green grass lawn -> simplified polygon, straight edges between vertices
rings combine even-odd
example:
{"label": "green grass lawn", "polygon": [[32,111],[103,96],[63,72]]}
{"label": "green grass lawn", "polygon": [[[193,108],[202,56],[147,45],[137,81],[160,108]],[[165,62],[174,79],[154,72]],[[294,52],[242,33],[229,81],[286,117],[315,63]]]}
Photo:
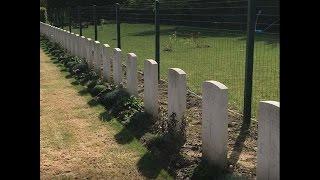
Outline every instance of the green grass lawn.
{"label": "green grass lawn", "polygon": [[[242,113],[243,104],[245,65],[245,58],[246,36],[244,33],[238,33],[206,31],[199,29],[194,30],[186,27],[166,25],[161,25],[160,42],[161,49],[160,56],[160,70],[162,78],[167,79],[168,68],[176,67],[182,69],[187,73],[188,87],[196,93],[201,94],[201,86],[203,81],[210,80],[216,80],[226,85],[229,89],[229,100],[230,108],[239,110]],[[280,62],[279,55],[279,41],[273,36],[256,34],[253,80],[253,116],[257,115],[257,106],[259,101],[264,100],[274,100],[279,101],[279,66]],[[154,59],[155,46],[154,25],[150,24],[135,24],[121,23],[121,48],[123,52],[123,58],[126,58],[126,53],[133,52],[138,56],[138,66],[141,71],[143,68],[143,61],[149,58]],[[98,27],[98,40],[103,43],[108,43],[112,48],[116,47],[116,28],[115,24],[105,24]],[[83,36],[94,38],[94,28],[90,25],[89,28],[83,28]],[[192,33],[200,33],[198,37],[190,35]],[[79,33],[79,29],[73,29],[73,32]],[[176,38],[172,36],[176,31]],[[172,51],[163,51],[167,49]]]}

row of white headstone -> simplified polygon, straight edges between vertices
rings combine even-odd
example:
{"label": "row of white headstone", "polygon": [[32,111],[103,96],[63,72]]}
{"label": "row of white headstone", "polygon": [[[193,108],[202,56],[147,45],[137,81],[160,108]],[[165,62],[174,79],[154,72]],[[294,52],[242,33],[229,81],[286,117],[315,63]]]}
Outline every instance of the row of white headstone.
{"label": "row of white headstone", "polygon": [[[227,92],[228,88],[220,82],[214,81],[205,81],[202,85],[202,148],[203,157],[209,160],[211,164],[224,168],[227,163],[228,119],[227,111],[228,97]],[[73,55],[85,58],[90,68],[96,72],[105,80],[109,82],[113,79],[113,82],[118,85],[122,83],[122,76],[121,49],[115,47],[112,54],[108,44],[102,44],[98,41],[93,40],[44,23],[40,23],[40,27],[41,33],[45,34],[51,40],[60,44]],[[271,101],[261,101],[259,105],[258,126],[258,142],[257,165],[257,179],[279,179],[279,124],[280,118],[279,116],[280,106],[279,102]],[[168,111],[169,115],[175,114],[176,126],[176,131],[181,130],[181,122],[183,121],[186,108],[186,96],[187,92],[186,85],[186,73],[182,70],[178,68],[170,68],[168,74]],[[144,95],[143,99],[146,112],[151,113],[156,119],[158,116],[159,105],[158,100],[158,66],[157,62],[151,59],[144,60]],[[137,56],[133,53],[128,53],[126,61],[126,75],[127,81],[126,88],[129,93],[138,97],[137,84],[138,86],[137,73]]]}

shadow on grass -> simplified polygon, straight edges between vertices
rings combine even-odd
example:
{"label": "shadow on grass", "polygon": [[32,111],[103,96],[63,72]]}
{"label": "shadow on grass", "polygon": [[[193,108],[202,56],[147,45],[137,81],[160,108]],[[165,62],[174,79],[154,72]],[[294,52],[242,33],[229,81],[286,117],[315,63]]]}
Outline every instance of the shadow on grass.
{"label": "shadow on grass", "polygon": [[182,164],[187,161],[180,153],[181,148],[184,143],[170,134],[166,133],[161,135],[155,135],[152,138],[144,137],[147,138],[146,143],[145,143],[149,151],[139,160],[137,164],[139,172],[148,178],[154,179],[161,173],[161,169],[167,171],[171,176],[176,177],[174,170],[177,164]]}
{"label": "shadow on grass", "polygon": [[99,102],[97,100],[93,99],[92,99],[86,103],[91,107],[93,107],[99,105]]}
{"label": "shadow on grass", "polygon": [[59,67],[61,69],[66,69],[63,64],[59,63],[58,65],[57,63],[57,67]]}
{"label": "shadow on grass", "polygon": [[61,68],[60,71],[61,72],[67,72],[69,71],[65,68]]}
{"label": "shadow on grass", "polygon": [[99,118],[101,121],[105,121],[109,122],[110,121],[114,118],[111,114],[106,111],[104,112],[103,112],[99,114]]}
{"label": "shadow on grass", "polygon": [[117,142],[117,143],[122,144],[126,144],[132,141],[133,141],[134,137],[130,131],[128,129],[124,128],[121,131],[114,136]]}
{"label": "shadow on grass", "polygon": [[81,84],[77,81],[75,81],[71,82],[72,85],[76,85],[74,86]]}
{"label": "shadow on grass", "polygon": [[139,139],[146,133],[147,133],[154,124],[154,119],[153,121],[152,116],[147,113],[143,112],[137,112],[133,114],[133,115],[130,119],[126,120],[121,119],[118,121],[125,121],[129,122],[125,124],[125,128],[122,129],[119,133],[115,135],[116,141],[121,144],[124,144],[129,143],[135,138]]}
{"label": "shadow on grass", "polygon": [[[160,147],[155,147],[146,152],[139,160],[137,164],[138,170],[142,175],[149,179],[154,179],[158,177],[162,171],[167,171],[167,168],[169,164],[170,160],[168,153],[166,153],[162,152],[159,148],[164,148],[165,144]],[[125,144],[129,143],[135,139],[133,138],[138,138],[142,136],[146,131],[147,126],[140,128],[142,129],[136,128],[134,128],[135,124],[137,127],[143,123],[138,123],[138,119],[136,119],[136,122],[132,122],[125,126],[123,126],[122,130],[118,133],[115,136],[116,141],[120,144]],[[109,122],[110,121],[115,117],[108,112],[106,111],[99,115],[100,120]],[[162,141],[162,139],[159,138],[159,141]],[[162,173],[161,176],[164,176],[164,173]],[[154,141],[154,143],[161,144]],[[141,114],[139,115],[135,115],[138,116],[142,116]],[[150,144],[149,144],[151,146],[155,146]],[[171,176],[174,174],[170,174]],[[119,121],[118,117],[117,120]]]}
{"label": "shadow on grass", "polygon": [[69,74],[64,77],[68,79],[74,78],[73,77],[73,75]]}
{"label": "shadow on grass", "polygon": [[78,90],[78,94],[82,96],[89,95],[89,93],[88,89],[83,89],[79,91]]}
{"label": "shadow on grass", "polygon": [[[213,37],[217,37],[222,38],[220,37],[231,38],[239,38],[236,40],[246,42],[247,36],[246,37],[246,32],[242,32],[238,31],[230,32],[219,30],[210,30],[210,28],[204,28],[209,30],[205,30],[202,28],[193,27],[181,26],[177,26],[168,29],[164,29],[160,30],[160,35],[163,35],[168,36],[174,34],[175,32],[177,33],[177,37],[186,38],[191,38],[192,34],[199,33],[200,33],[199,38]],[[267,44],[272,44],[276,45],[279,41],[279,35],[267,34],[256,34],[255,37],[255,41],[263,41]],[[128,33],[127,36],[151,36],[155,34],[154,30],[149,30],[145,31],[141,31],[136,33]]]}
{"label": "shadow on grass", "polygon": [[[144,154],[138,162],[137,164],[139,172],[144,176],[150,179],[154,179],[157,178],[162,170],[165,170],[165,167],[167,167],[169,163],[166,160],[162,159],[161,158],[159,155],[155,154],[155,152],[148,152]],[[171,175],[172,177],[172,174]]]}

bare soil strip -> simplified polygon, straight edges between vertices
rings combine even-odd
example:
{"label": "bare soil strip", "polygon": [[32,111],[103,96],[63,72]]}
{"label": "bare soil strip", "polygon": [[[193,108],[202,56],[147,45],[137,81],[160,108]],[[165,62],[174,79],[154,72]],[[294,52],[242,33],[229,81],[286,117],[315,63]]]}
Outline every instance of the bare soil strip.
{"label": "bare soil strip", "polygon": [[[228,127],[228,164],[227,171],[236,174],[244,176],[250,179],[256,179],[257,152],[258,125],[254,120],[249,127],[243,126],[242,117],[237,114],[229,112],[228,115],[229,122]],[[186,142],[181,150],[188,162],[189,163],[180,163],[179,167],[175,167],[177,174],[176,178],[185,179],[184,175],[178,175],[181,174],[186,174],[185,171],[194,171],[201,160],[202,155],[201,150],[202,141],[201,140],[201,119],[202,99],[188,92],[187,95],[187,102],[186,119],[187,123],[186,132]],[[160,81],[159,85],[160,121],[168,118],[167,100],[168,94],[167,90],[168,84],[164,81]],[[143,75],[140,71],[138,75],[138,87],[139,97],[143,99]]]}

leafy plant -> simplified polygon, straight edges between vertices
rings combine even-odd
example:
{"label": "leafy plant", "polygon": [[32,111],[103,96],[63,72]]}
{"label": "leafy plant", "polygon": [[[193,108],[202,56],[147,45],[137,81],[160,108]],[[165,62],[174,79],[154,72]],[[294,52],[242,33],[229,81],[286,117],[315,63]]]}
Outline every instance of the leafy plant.
{"label": "leafy plant", "polygon": [[198,32],[192,32],[191,34],[190,32],[190,37],[187,41],[186,44],[190,44],[195,46],[197,48],[201,48],[210,47],[209,45],[203,44],[201,43],[200,38],[200,34],[202,33]]}
{"label": "leafy plant", "polygon": [[106,89],[106,86],[102,85],[96,85],[95,87],[90,90],[92,91],[90,91],[93,96],[96,96],[100,93]]}
{"label": "leafy plant", "polygon": [[40,7],[40,21],[46,23],[47,21],[47,11],[45,7]]}
{"label": "leafy plant", "polygon": [[171,35],[169,35],[169,39],[166,45],[165,46],[164,50],[162,51],[173,51],[173,42],[174,44],[177,40],[177,32],[176,31]]}

